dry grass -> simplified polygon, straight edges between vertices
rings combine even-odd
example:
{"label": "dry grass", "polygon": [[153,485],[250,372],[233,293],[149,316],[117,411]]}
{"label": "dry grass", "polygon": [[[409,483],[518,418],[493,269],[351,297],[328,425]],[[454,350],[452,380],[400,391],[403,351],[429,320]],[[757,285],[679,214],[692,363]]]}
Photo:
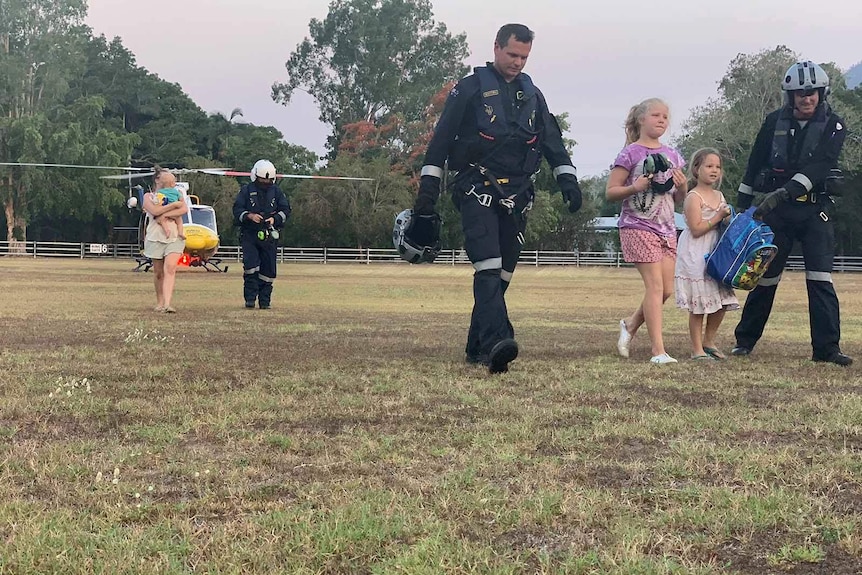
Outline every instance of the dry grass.
{"label": "dry grass", "polygon": [[[621,574],[792,573],[862,573],[862,387],[856,366],[847,369],[811,364],[804,277],[786,273],[765,338],[751,358],[663,367],[649,366],[645,334],[639,335],[630,361],[615,356],[616,322],[640,300],[640,282],[634,270],[519,267],[508,301],[523,353],[509,374],[494,377],[461,362],[471,302],[469,269],[443,266],[281,265],[272,311],[242,309],[240,274],[183,273],[178,282],[176,317],[152,313],[152,274],[131,274],[126,262],[0,259],[0,416],[0,573],[617,573]],[[838,275],[845,352],[859,356],[862,275]],[[688,356],[686,316],[667,304],[665,338],[672,355]],[[737,314],[729,314],[721,344],[728,349]]]}

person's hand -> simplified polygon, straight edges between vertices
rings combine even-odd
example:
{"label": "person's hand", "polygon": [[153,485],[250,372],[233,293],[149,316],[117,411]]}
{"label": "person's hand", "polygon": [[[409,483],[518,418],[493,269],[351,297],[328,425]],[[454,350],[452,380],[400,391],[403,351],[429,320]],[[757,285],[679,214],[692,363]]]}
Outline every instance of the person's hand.
{"label": "person's hand", "polygon": [[672,178],[676,189],[680,190],[684,193],[688,191],[688,181],[686,176],[681,169],[675,168],[672,172]]}
{"label": "person's hand", "polygon": [[635,193],[641,193],[647,190],[650,185],[653,176],[642,175],[636,179],[632,183],[632,187],[635,191]]}
{"label": "person's hand", "polygon": [[255,213],[250,213],[248,214],[247,215],[247,219],[255,223],[260,223],[263,221],[263,217],[259,214]]}
{"label": "person's hand", "polygon": [[575,213],[582,207],[582,193],[577,178],[572,174],[561,174],[557,179],[564,201],[568,203],[568,209],[570,213]]}
{"label": "person's hand", "polygon": [[783,202],[789,200],[789,195],[785,188],[781,187],[766,195],[753,214],[753,218],[760,220],[762,220],[771,212]]}
{"label": "person's hand", "polygon": [[718,209],[718,213],[722,215],[722,218],[724,218],[731,215],[732,211],[731,207],[725,202],[723,202],[719,205]]}
{"label": "person's hand", "polygon": [[272,217],[266,219],[266,222],[270,228],[274,226],[274,218]]}

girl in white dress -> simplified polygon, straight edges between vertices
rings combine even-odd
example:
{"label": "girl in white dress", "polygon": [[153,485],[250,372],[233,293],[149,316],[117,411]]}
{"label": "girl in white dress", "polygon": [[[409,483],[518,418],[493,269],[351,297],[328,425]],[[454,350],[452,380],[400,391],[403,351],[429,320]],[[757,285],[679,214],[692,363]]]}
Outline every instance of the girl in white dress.
{"label": "girl in white dress", "polygon": [[[692,178],[696,183],[695,187],[687,193],[684,205],[684,212],[687,228],[679,237],[674,279],[677,307],[689,311],[689,329],[692,347],[691,358],[709,360],[726,359],[715,343],[717,332],[727,310],[739,309],[738,301],[732,288],[718,282],[706,274],[706,255],[712,251],[719,237],[717,226],[730,215],[731,210],[719,189],[722,176],[720,155],[715,149],[703,148],[694,153],[689,164]],[[706,327],[704,332],[703,320],[706,315]]]}

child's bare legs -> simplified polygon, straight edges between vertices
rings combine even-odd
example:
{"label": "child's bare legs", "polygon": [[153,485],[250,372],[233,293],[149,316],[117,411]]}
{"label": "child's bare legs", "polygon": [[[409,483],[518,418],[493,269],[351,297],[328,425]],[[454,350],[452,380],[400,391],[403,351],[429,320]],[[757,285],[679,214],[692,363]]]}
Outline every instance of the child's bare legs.
{"label": "child's bare legs", "polygon": [[644,282],[645,290],[644,298],[641,305],[630,317],[625,319],[626,327],[630,334],[634,335],[641,325],[646,323],[652,346],[652,355],[656,356],[666,353],[664,348],[662,332],[662,304],[673,294],[673,279],[675,263],[675,258],[665,257],[660,262],[644,263],[637,263],[636,267],[641,275]]}
{"label": "child's bare legs", "polygon": [[170,219],[162,216],[159,216],[155,218],[156,223],[160,225],[164,232],[166,237],[171,237],[172,229],[170,225]]}
{"label": "child's bare legs", "polygon": [[717,349],[716,343],[715,343],[717,332],[725,316],[725,310],[721,309],[711,314],[707,315],[706,327],[703,339],[703,347]]}
{"label": "child's bare legs", "polygon": [[704,356],[706,354],[703,348],[704,344],[703,337],[703,320],[704,314],[699,314],[689,313],[689,330],[692,347],[691,356],[694,357]]}
{"label": "child's bare legs", "polygon": [[186,239],[184,232],[183,221],[181,217],[177,217],[173,219],[176,223],[177,228],[178,238],[182,239]]}

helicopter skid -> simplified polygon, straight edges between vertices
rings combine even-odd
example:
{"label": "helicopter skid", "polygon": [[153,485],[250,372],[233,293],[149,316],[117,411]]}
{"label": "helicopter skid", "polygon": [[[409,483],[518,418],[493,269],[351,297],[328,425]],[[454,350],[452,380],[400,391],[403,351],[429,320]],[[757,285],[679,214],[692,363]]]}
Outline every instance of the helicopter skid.
{"label": "helicopter skid", "polygon": [[[222,258],[209,258],[206,260],[194,259],[184,266],[180,267],[200,267],[209,272],[217,272],[226,273],[229,268],[226,264],[222,267]],[[135,272],[147,272],[151,270],[153,263],[151,259],[143,255],[135,257],[136,267],[132,270]]]}
{"label": "helicopter skid", "polygon": [[197,263],[195,267],[203,267],[206,271],[211,272],[219,272],[226,273],[228,270],[228,266],[226,265],[222,268],[221,266],[222,262],[221,258],[210,258],[206,260],[201,260]]}

